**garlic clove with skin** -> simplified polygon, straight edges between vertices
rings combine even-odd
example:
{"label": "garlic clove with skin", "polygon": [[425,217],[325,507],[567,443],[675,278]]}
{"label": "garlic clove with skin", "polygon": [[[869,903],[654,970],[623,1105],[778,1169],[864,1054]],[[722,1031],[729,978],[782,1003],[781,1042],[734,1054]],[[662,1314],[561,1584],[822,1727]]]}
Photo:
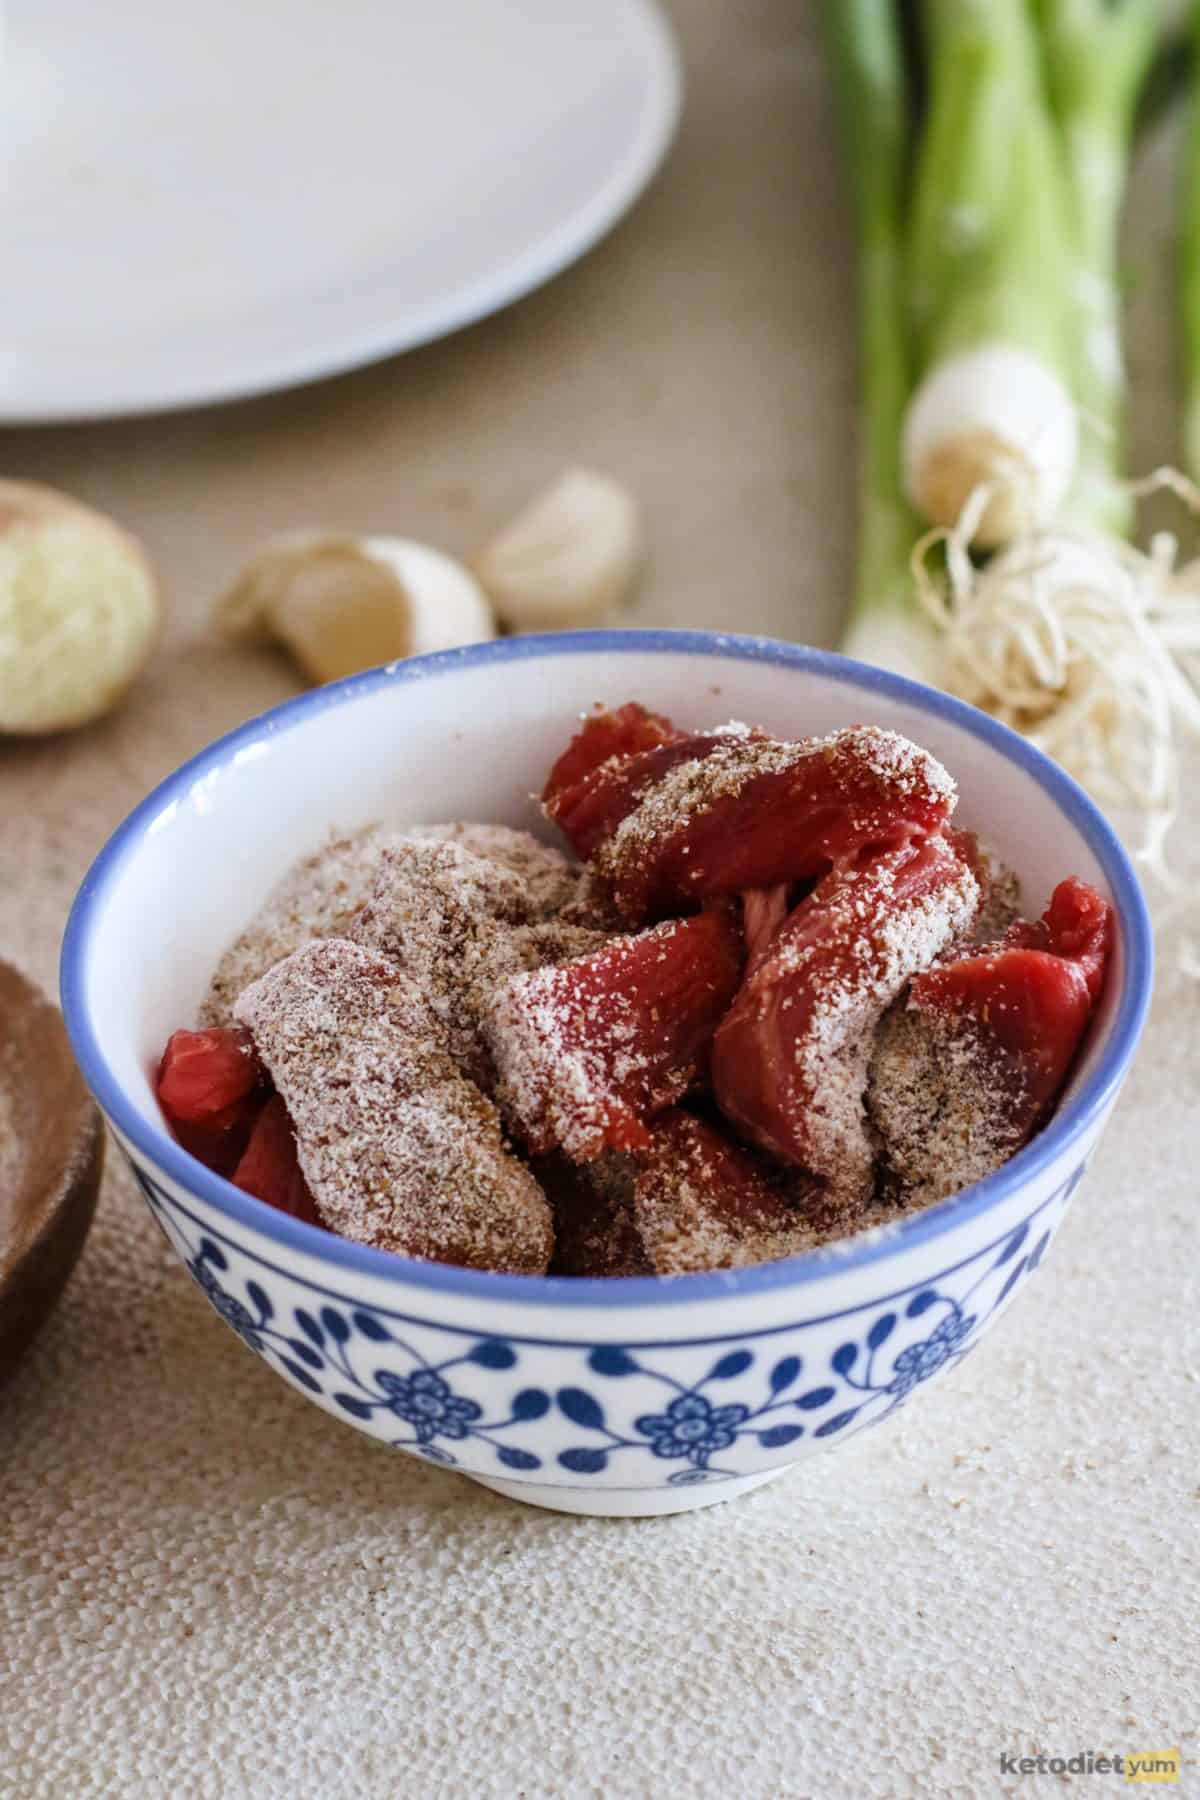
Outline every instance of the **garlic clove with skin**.
{"label": "garlic clove with skin", "polygon": [[471,566],[505,625],[516,631],[571,628],[593,619],[626,596],[641,560],[642,538],[639,511],[631,492],[611,478],[577,466],[566,470],[471,558]]}
{"label": "garlic clove with skin", "polygon": [[356,540],[311,530],[296,530],[273,535],[252,555],[214,609],[214,624],[219,634],[229,642],[266,644],[275,641],[272,610],[311,553],[328,568],[336,561],[336,551],[344,550],[349,561],[355,561]]}
{"label": "garlic clove with skin", "polygon": [[278,642],[286,646],[309,679],[321,684],[383,663],[494,637],[495,624],[487,599],[470,573],[443,553],[410,540],[384,536],[350,537],[312,532],[284,534],[268,541],[243,571],[217,608],[217,626],[228,639],[246,642]]}
{"label": "garlic clove with skin", "polygon": [[363,539],[363,548],[376,564],[389,568],[409,598],[412,646],[407,655],[423,654],[490,639],[496,635],[496,623],[491,604],[476,578],[466,567],[444,553],[417,541],[387,536],[374,536]]}

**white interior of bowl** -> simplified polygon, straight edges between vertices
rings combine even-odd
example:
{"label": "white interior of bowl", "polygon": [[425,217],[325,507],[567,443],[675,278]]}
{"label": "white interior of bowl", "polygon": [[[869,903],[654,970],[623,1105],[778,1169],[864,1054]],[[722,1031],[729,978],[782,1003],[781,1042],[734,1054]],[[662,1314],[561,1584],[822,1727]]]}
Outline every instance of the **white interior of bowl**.
{"label": "white interior of bowl", "polygon": [[[451,659],[391,682],[348,684],[309,709],[267,721],[230,747],[210,754],[183,784],[135,823],[100,875],[81,998],[111,1072],[146,1118],[158,1121],[150,1075],[170,1031],[191,1021],[218,956],[287,867],[334,831],[378,819],[400,822],[479,818],[540,829],[534,793],[584,711],[597,701],[615,705],[632,698],[695,727],[741,718],[788,737],[822,732],[867,721],[902,731],[939,756],[959,781],[959,819],[997,849],[1021,876],[1027,912],[1040,913],[1056,880],[1073,873],[1109,892],[1100,863],[1079,828],[1029,772],[955,720],[873,689],[866,674],[853,683],[822,670],[640,645],[632,632],[616,646],[589,650],[560,641],[550,652],[482,662]],[[1106,999],[1073,1085],[1077,1086],[1102,1050],[1121,982],[1120,949]]]}

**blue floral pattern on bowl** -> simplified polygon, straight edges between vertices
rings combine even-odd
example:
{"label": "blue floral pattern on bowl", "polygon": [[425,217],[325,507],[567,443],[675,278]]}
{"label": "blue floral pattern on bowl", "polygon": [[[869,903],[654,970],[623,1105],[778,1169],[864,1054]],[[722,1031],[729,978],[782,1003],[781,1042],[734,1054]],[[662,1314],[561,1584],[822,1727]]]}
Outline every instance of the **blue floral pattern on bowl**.
{"label": "blue floral pattern on bowl", "polygon": [[[811,1320],[741,1334],[736,1342],[684,1338],[647,1344],[555,1343],[518,1336],[493,1337],[361,1303],[280,1267],[207,1224],[135,1164],[134,1172],[160,1226],[215,1309],[246,1345],[298,1387],[372,1435],[427,1460],[484,1476],[646,1488],[721,1481],[781,1466],[823,1443],[879,1424],[970,1351],[983,1328],[1041,1261],[1084,1167],[999,1241],[911,1288],[815,1322],[826,1332],[824,1345]],[[837,1322],[836,1343],[827,1348],[830,1322]]]}

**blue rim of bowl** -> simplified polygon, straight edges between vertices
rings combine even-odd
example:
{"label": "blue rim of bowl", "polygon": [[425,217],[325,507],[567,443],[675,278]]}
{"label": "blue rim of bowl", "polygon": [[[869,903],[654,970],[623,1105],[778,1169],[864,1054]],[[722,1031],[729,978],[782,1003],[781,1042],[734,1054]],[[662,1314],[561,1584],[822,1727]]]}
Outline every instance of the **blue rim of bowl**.
{"label": "blue rim of bowl", "polygon": [[[1110,1103],[1133,1057],[1149,1005],[1153,968],[1152,933],[1140,882],[1114,831],[1080,786],[1026,740],[973,707],[915,681],[837,654],[767,638],[702,631],[607,629],[504,639],[389,664],[291,699],[212,743],[165,779],[132,811],[103,847],[81,885],[66,926],[61,959],[61,1005],[75,1054],[92,1093],[117,1129],[152,1165],[230,1219],[288,1248],[354,1273],[470,1298],[523,1303],[634,1306],[740,1297],[810,1282],[874,1263],[920,1245],[1002,1203],[1041,1175]],[[662,1277],[581,1278],[500,1274],[420,1261],[353,1242],[276,1211],[205,1168],[139,1110],[120,1085],[101,1050],[86,1005],[84,976],[94,915],[106,889],[151,826],[202,778],[231,762],[246,746],[282,736],[312,715],[352,703],[364,694],[495,664],[555,657],[613,653],[632,656],[677,655],[766,663],[809,673],[914,706],[979,738],[1040,785],[1079,832],[1102,866],[1117,911],[1124,955],[1121,993],[1103,1054],[1083,1085],[1037,1137],[995,1174],[944,1201],[901,1219],[881,1233],[830,1245],[795,1257],[735,1270]]]}

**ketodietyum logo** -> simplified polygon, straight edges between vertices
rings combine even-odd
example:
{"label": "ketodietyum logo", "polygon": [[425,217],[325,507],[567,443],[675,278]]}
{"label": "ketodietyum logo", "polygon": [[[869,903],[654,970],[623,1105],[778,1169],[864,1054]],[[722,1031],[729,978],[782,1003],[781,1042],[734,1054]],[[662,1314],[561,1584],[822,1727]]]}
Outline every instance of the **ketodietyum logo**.
{"label": "ketodietyum logo", "polygon": [[1002,1753],[999,1759],[1000,1772],[1005,1775],[1050,1775],[1059,1777],[1086,1774],[1123,1776],[1127,1782],[1152,1783],[1176,1783],[1180,1780],[1181,1760],[1178,1747],[1172,1749],[1106,1754],[1083,1750],[1069,1757],[1050,1756],[1045,1753],[1024,1756]]}

